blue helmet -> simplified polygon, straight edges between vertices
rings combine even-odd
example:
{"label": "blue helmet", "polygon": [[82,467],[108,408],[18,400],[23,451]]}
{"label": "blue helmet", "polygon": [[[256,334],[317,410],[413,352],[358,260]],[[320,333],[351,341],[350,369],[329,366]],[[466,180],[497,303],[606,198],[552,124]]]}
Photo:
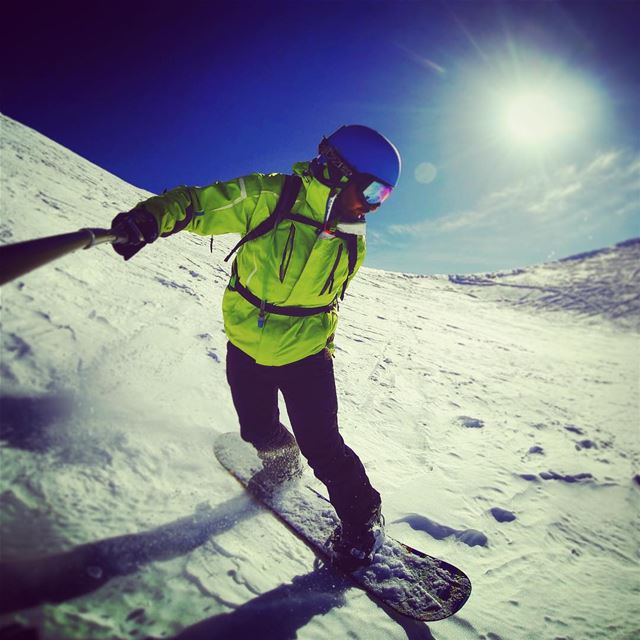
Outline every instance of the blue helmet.
{"label": "blue helmet", "polygon": [[401,159],[397,148],[383,135],[371,128],[361,125],[344,125],[322,141],[319,148],[320,156],[330,165],[334,165],[342,174],[350,177],[350,173],[368,174],[391,187],[395,187],[399,179],[401,168]]}

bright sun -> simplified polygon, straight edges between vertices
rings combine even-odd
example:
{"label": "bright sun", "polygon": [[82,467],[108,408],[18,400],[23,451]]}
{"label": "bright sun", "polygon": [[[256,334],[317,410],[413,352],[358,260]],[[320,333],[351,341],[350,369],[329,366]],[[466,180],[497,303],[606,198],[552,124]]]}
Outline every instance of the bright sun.
{"label": "bright sun", "polygon": [[558,97],[546,93],[530,92],[522,92],[514,96],[507,102],[504,114],[504,121],[508,133],[515,142],[529,146],[541,147],[550,145],[570,129],[572,124],[571,111]]}
{"label": "bright sun", "polygon": [[[540,164],[585,149],[603,132],[602,125],[607,123],[603,87],[581,71],[571,68],[558,59],[549,58],[537,51],[514,45],[515,49],[506,55],[501,46],[488,50],[486,60],[482,62],[474,61],[462,69],[446,104],[447,130],[456,131],[455,143],[460,145],[461,153],[468,155],[496,153],[508,163]],[[492,169],[492,163],[487,161],[487,170]]]}

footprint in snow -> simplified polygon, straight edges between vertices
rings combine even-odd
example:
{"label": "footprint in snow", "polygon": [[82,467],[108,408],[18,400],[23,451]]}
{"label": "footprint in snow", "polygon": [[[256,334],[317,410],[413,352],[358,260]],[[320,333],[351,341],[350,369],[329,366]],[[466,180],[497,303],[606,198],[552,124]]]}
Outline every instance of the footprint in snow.
{"label": "footprint in snow", "polygon": [[498,522],[509,522],[513,521],[517,518],[514,513],[504,509],[497,507],[490,508],[490,512],[493,516]]}
{"label": "footprint in snow", "polygon": [[155,280],[164,286],[170,288],[182,291],[192,296],[197,297],[197,294],[188,287],[186,285],[182,285],[170,280],[168,280],[159,276],[155,276]]}
{"label": "footprint in snow", "polygon": [[471,529],[465,530],[457,530],[451,527],[437,523],[427,517],[416,514],[409,514],[404,517],[394,521],[394,523],[406,522],[413,529],[427,533],[437,540],[441,540],[452,536],[471,547],[476,546],[488,546],[488,539],[486,535],[476,530]]}
{"label": "footprint in snow", "polygon": [[465,416],[459,416],[457,419],[461,425],[467,428],[482,428],[486,425],[483,420],[471,417]]}
{"label": "footprint in snow", "polygon": [[101,315],[98,315],[96,311],[94,310],[93,310],[89,313],[88,318],[94,320],[95,320],[100,323],[108,326],[112,326],[108,319]]}
{"label": "footprint in snow", "polygon": [[576,450],[589,449],[598,448],[597,444],[594,441],[587,439],[576,442],[575,446]]}
{"label": "footprint in snow", "polygon": [[526,480],[526,481],[537,482],[540,478],[544,480],[556,480],[571,484],[576,483],[583,483],[595,480],[594,476],[590,473],[562,474],[552,471],[545,471],[547,472],[542,472],[538,475],[534,474],[518,474],[520,478]]}
{"label": "footprint in snow", "polygon": [[34,355],[31,345],[16,334],[10,333],[6,333],[6,339],[5,350],[10,353],[14,354],[17,360],[32,356]]}
{"label": "footprint in snow", "polygon": [[568,424],[564,427],[567,431],[580,435],[584,435],[584,431],[582,428],[572,424]]}
{"label": "footprint in snow", "polygon": [[195,279],[203,280],[205,279],[202,275],[195,271],[181,264],[180,269],[181,269],[188,272],[190,276],[194,278]]}
{"label": "footprint in snow", "polygon": [[595,479],[591,473],[565,474],[559,474],[553,471],[549,471],[547,472],[542,472],[539,474],[542,479],[547,480],[559,480],[568,483],[573,483],[580,482],[584,480],[590,480]]}

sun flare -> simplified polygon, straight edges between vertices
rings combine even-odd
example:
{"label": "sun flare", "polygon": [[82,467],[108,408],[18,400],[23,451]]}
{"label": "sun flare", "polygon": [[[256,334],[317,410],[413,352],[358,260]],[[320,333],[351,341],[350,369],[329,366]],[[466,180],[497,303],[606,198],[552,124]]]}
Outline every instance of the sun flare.
{"label": "sun flare", "polygon": [[504,121],[508,133],[513,140],[519,143],[534,146],[542,146],[553,142],[560,136],[568,131],[572,125],[571,110],[562,101],[559,97],[540,92],[522,92],[512,97],[507,103],[504,114]]}

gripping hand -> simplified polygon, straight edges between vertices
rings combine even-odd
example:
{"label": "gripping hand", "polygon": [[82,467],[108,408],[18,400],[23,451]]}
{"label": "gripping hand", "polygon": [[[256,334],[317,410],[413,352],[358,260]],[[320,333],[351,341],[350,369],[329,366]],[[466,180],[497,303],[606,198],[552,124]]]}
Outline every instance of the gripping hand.
{"label": "gripping hand", "polygon": [[158,225],[154,216],[150,213],[141,209],[135,209],[131,211],[119,213],[113,220],[111,229],[119,237],[119,241],[112,244],[114,250],[127,261],[145,246],[155,241],[159,234]]}

